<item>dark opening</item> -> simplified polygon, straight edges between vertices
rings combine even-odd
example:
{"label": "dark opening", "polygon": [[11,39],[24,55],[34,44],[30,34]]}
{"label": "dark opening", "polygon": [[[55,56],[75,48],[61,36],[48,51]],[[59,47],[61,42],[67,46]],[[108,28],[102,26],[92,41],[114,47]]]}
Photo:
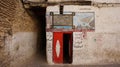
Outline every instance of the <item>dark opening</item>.
{"label": "dark opening", "polygon": [[43,62],[47,62],[46,59],[46,7],[42,7],[36,6],[34,7],[32,7],[28,10],[32,12],[34,17],[35,17],[36,20],[37,18],[36,28],[37,26],[38,30],[37,35],[38,33],[37,38],[37,52],[38,58],[39,56],[42,61]]}
{"label": "dark opening", "polygon": [[72,63],[72,34],[63,34],[63,63]]}
{"label": "dark opening", "polygon": [[91,5],[93,3],[90,1],[79,1],[80,5]]}
{"label": "dark opening", "polygon": [[64,6],[62,5],[60,5],[60,14],[63,14],[63,10]]}

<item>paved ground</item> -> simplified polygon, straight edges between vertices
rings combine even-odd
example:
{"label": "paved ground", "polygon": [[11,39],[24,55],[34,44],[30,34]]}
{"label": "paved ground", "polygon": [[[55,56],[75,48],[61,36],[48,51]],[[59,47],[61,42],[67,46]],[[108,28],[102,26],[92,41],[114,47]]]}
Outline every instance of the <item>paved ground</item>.
{"label": "paved ground", "polygon": [[23,67],[120,67],[120,64],[116,64],[106,65],[74,65],[68,64],[54,65],[48,65],[46,61],[46,59],[44,59],[45,57],[44,55],[44,58],[39,56],[37,55],[38,56],[33,56],[35,57],[30,60],[29,61],[28,63],[22,66]]}
{"label": "paved ground", "polygon": [[119,65],[86,65],[88,66],[84,65],[34,65],[30,66],[27,67],[120,67]]}

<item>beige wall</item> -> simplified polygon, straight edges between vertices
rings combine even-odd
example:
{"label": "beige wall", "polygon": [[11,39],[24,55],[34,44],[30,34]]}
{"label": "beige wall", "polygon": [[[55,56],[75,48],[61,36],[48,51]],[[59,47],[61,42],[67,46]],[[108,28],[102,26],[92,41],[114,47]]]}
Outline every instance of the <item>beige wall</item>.
{"label": "beige wall", "polygon": [[23,64],[28,60],[36,53],[37,39],[37,29],[38,31],[37,26],[37,21],[33,18],[35,17],[31,17],[26,11],[23,7],[21,2],[19,1],[17,2],[16,3],[16,7],[15,18],[13,22],[12,29],[13,34],[12,37],[12,44],[10,46],[10,54],[12,61],[9,63],[11,63],[11,67],[15,67]]}
{"label": "beige wall", "polygon": [[[9,54],[9,46],[11,42],[6,40],[10,40],[12,36],[12,29],[11,28],[14,15],[13,13],[15,13],[15,6],[11,4],[15,4],[14,0],[10,1],[11,0],[1,0],[0,3],[0,67],[3,67],[10,66],[10,62],[11,60]],[[8,7],[9,6],[11,7]]]}

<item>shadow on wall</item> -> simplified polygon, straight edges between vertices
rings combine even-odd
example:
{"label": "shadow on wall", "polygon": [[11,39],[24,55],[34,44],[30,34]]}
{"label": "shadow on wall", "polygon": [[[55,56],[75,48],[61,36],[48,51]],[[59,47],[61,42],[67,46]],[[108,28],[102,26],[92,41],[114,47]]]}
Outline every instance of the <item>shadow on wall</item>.
{"label": "shadow on wall", "polygon": [[31,13],[33,14],[29,14],[34,17],[37,21],[36,25],[38,29],[38,33],[37,44],[37,56],[42,58],[43,63],[44,61],[47,62],[46,59],[46,28],[45,30],[46,26],[46,7],[32,7],[27,11],[31,11],[27,13]]}

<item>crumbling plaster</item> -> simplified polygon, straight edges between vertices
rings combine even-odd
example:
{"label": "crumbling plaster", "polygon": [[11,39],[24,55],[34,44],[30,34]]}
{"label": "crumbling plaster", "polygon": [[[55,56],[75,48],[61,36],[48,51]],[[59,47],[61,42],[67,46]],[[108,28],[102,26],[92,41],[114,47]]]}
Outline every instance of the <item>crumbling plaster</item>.
{"label": "crumbling plaster", "polygon": [[19,0],[1,0],[0,3],[0,10],[1,8],[0,13],[0,67],[18,67],[26,62],[28,62],[26,61],[32,57],[30,56],[32,56],[36,53],[37,39],[37,29],[38,31],[36,24],[37,23],[36,19],[35,19],[29,15],[25,9],[24,9],[21,1]]}

